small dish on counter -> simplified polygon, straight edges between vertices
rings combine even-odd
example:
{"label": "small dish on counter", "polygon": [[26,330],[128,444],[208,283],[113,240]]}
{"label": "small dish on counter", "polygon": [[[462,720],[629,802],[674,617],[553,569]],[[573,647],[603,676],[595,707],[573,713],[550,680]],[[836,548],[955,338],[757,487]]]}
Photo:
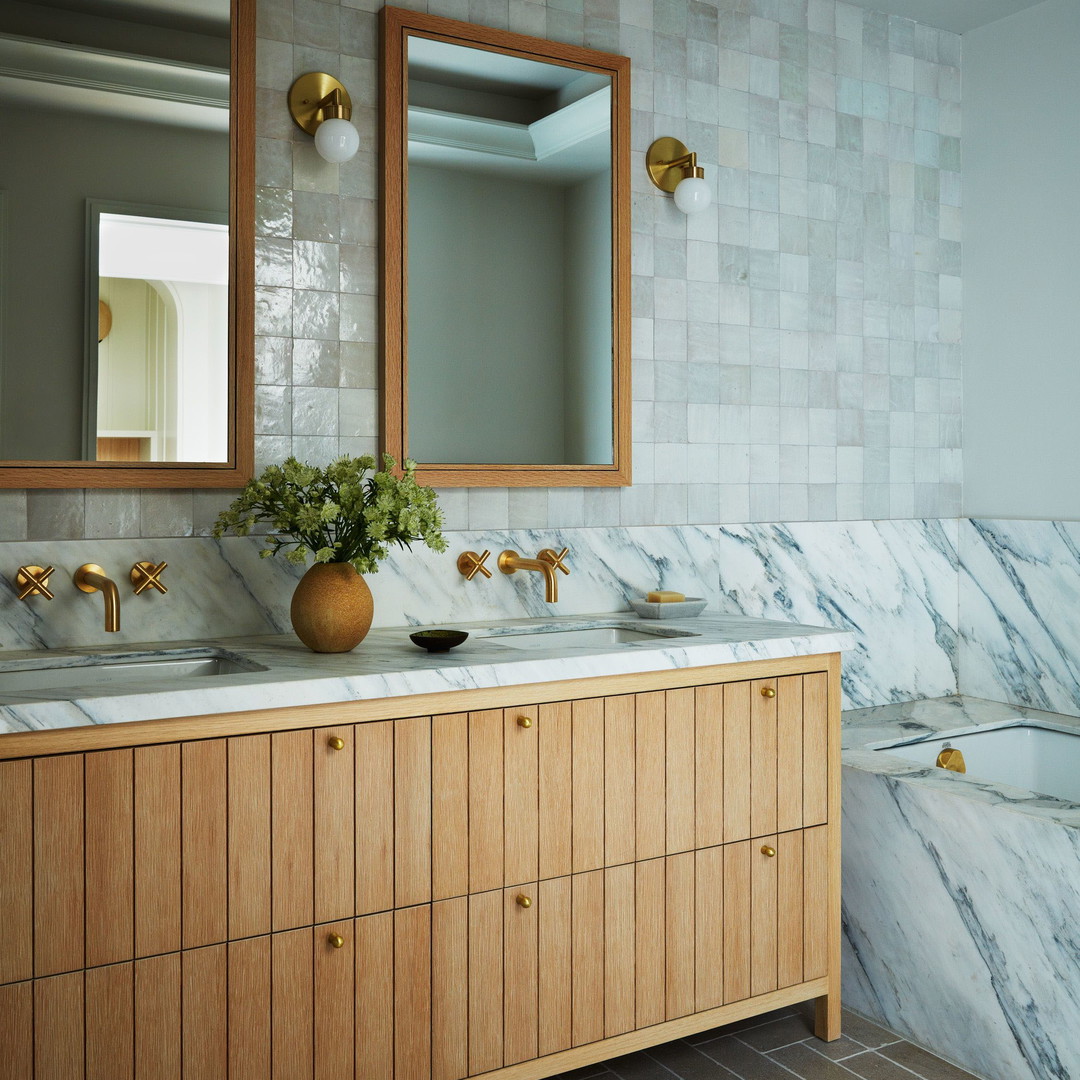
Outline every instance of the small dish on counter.
{"label": "small dish on counter", "polygon": [[650,602],[644,599],[630,599],[629,603],[639,617],[651,619],[667,619],[695,617],[703,611],[707,604],[707,600],[703,598],[688,597],[683,601],[661,602]]}
{"label": "small dish on counter", "polygon": [[445,652],[462,643],[468,638],[469,634],[463,631],[450,629],[431,629],[417,632],[410,634],[410,639],[414,644],[431,652]]}

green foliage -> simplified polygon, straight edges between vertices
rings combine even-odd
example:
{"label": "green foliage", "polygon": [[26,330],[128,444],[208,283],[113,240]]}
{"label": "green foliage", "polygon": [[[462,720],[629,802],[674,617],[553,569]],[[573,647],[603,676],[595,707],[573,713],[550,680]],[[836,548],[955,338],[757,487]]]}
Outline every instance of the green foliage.
{"label": "green foliage", "polygon": [[434,551],[443,552],[448,547],[441,530],[443,521],[434,490],[415,482],[415,461],[405,460],[401,477],[394,475],[395,460],[387,454],[382,456],[382,469],[377,471],[374,457],[367,455],[356,458],[340,457],[324,469],[302,464],[291,456],[280,466],[270,466],[249,482],[227,510],[220,513],[212,533],[217,538],[229,531],[241,536],[248,535],[256,524],[268,524],[272,530],[260,555],[267,558],[286,548],[284,558],[301,565],[312,552],[315,562],[351,563],[359,573],[374,573],[393,543],[406,548],[421,540]]}

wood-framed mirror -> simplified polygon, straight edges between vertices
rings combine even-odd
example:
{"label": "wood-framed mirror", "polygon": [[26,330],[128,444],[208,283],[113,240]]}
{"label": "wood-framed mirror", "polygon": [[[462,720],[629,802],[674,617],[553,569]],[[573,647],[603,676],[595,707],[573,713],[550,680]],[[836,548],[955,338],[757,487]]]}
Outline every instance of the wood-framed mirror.
{"label": "wood-framed mirror", "polygon": [[628,58],[387,6],[382,12],[383,383],[382,429],[385,452],[418,462],[417,477],[431,486],[617,486],[631,483],[629,73]]}
{"label": "wood-framed mirror", "polygon": [[0,488],[188,488],[241,486],[251,475],[254,457],[254,310],[255,0],[197,0],[182,4],[112,4],[99,0],[33,4],[12,0],[0,19],[0,115],[13,147],[0,171]]}

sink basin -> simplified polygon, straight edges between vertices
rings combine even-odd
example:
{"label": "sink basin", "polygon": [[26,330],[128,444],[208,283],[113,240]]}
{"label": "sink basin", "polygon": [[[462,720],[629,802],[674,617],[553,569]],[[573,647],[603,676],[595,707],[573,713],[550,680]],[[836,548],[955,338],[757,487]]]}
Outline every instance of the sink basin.
{"label": "sink basin", "polygon": [[217,651],[194,652],[183,650],[179,651],[127,656],[114,654],[98,656],[70,655],[11,662],[0,666],[0,693],[35,693],[74,686],[97,687],[139,682],[172,680],[266,670],[263,666]]}
{"label": "sink basin", "polygon": [[623,624],[567,629],[560,628],[531,630],[510,634],[501,634],[490,639],[507,647],[523,649],[547,649],[565,646],[594,647],[649,642],[701,636],[693,632],[653,629],[645,630]]}

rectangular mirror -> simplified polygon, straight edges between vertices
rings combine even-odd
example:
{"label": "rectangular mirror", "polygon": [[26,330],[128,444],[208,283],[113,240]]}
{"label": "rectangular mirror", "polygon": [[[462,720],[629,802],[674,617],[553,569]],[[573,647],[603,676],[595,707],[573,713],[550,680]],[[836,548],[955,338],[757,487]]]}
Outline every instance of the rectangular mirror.
{"label": "rectangular mirror", "polygon": [[589,486],[630,484],[628,59],[394,8],[383,9],[384,349],[383,427],[386,452],[418,461],[422,481],[437,486]]}
{"label": "rectangular mirror", "polygon": [[249,478],[253,461],[254,0],[206,0],[178,5],[141,0],[120,6],[101,0],[58,0],[57,5],[11,0],[0,14],[0,116],[8,149],[0,163],[0,487],[236,487]]}

